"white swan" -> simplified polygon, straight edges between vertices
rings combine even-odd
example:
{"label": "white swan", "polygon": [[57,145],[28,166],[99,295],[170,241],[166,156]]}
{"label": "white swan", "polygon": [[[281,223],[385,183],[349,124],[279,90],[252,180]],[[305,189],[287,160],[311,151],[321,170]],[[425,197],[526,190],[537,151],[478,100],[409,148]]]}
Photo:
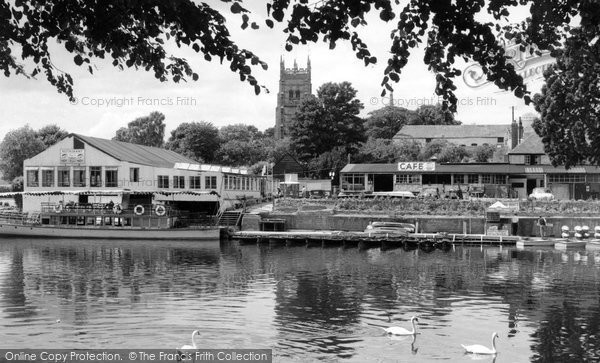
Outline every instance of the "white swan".
{"label": "white swan", "polygon": [[184,345],[178,350],[194,350],[198,349],[194,339],[195,335],[199,335],[199,330],[194,330],[192,334],[192,340],[191,338],[192,344],[192,345]]}
{"label": "white swan", "polygon": [[414,316],[411,318],[412,328],[412,332],[407,329],[400,327],[395,327],[383,328],[386,332],[387,334],[394,335],[413,335],[417,334],[415,322],[418,322],[418,318]]}
{"label": "white swan", "polygon": [[490,355],[497,354],[497,352],[495,344],[495,339],[500,337],[498,335],[495,331],[492,335],[492,349],[482,345],[472,345],[466,346],[461,344],[461,346],[465,349],[467,353],[478,354],[483,354]]}

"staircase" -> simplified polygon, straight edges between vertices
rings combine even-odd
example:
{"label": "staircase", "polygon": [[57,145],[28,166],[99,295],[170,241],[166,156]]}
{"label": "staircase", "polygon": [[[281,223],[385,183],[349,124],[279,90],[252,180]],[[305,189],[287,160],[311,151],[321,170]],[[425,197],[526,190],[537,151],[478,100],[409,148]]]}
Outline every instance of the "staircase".
{"label": "staircase", "polygon": [[219,226],[231,226],[236,227],[240,225],[242,215],[243,215],[242,211],[226,211],[220,216],[219,221]]}

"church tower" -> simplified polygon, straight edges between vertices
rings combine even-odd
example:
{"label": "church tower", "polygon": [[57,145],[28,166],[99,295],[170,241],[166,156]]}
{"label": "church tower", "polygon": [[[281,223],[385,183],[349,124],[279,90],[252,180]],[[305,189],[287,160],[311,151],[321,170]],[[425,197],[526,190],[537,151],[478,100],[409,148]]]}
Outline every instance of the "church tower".
{"label": "church tower", "polygon": [[280,139],[288,135],[288,127],[302,101],[312,93],[311,74],[311,66],[310,57],[307,58],[307,68],[298,68],[296,61],[294,60],[293,68],[285,68],[283,56],[280,61],[280,73],[279,90],[277,98],[276,121],[274,133],[275,139]]}

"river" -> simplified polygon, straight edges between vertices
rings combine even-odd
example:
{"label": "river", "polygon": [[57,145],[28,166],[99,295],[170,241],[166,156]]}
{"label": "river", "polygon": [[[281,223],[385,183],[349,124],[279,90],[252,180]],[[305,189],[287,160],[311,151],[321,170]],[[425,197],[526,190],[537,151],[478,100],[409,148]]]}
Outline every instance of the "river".
{"label": "river", "polygon": [[[198,345],[207,349],[248,348],[273,348],[274,362],[429,362],[433,361],[468,362],[477,357],[464,354],[461,344],[482,344],[491,347],[491,334],[497,331],[497,356],[483,359],[490,362],[575,362],[600,361],[600,252],[572,251],[564,252],[547,249],[520,250],[504,247],[457,247],[447,252],[437,250],[432,252],[396,250],[292,247],[240,246],[234,242],[176,242],[1,239],[0,244],[0,348],[106,348],[173,348],[190,343],[192,330],[199,329]],[[382,328],[396,325],[409,328],[412,315],[419,318],[417,337],[388,338]]]}

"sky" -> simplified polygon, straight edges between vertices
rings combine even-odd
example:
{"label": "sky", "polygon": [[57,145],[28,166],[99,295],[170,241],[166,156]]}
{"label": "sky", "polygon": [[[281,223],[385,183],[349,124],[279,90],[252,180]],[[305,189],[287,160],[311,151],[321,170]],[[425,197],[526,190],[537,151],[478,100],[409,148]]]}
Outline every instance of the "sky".
{"label": "sky", "polygon": [[[117,130],[136,118],[158,111],[166,115],[166,139],[181,122],[207,121],[218,127],[239,123],[254,125],[260,130],[274,126],[279,76],[279,61],[282,56],[289,68],[296,58],[299,67],[305,67],[307,56],[311,58],[313,94],[323,83],[349,81],[358,92],[357,98],[365,105],[361,114],[364,118],[372,111],[389,104],[389,98],[380,98],[383,73],[391,44],[389,34],[395,22],[383,23],[375,13],[368,16],[368,25],[358,30],[378,61],[376,65],[365,66],[353,53],[349,42],[340,42],[333,51],[323,42],[296,47],[290,52],[284,51],[285,36],[280,25],[273,30],[263,26],[258,30],[240,30],[241,18],[224,10],[232,38],[240,46],[251,50],[270,65],[266,72],[260,67],[253,67],[253,75],[271,92],[255,95],[253,87],[239,80],[239,76],[229,70],[229,64],[205,61],[201,55],[189,49],[169,48],[176,54],[187,58],[195,72],[199,74],[200,80],[176,83],[171,81],[162,83],[155,79],[152,72],[130,69],[120,71],[104,60],[94,60],[94,75],[89,74],[85,68],[76,66],[73,61],[73,54],[67,53],[61,45],[53,45],[53,61],[58,68],[72,74],[74,81],[75,103],[70,103],[65,94],[60,94],[42,77],[27,79],[21,76],[0,77],[0,140],[10,130],[26,125],[38,129],[49,124],[56,124],[69,132],[111,139]],[[456,118],[466,124],[506,124],[511,122],[512,106],[517,117],[536,111],[522,100],[491,85],[473,89],[459,77],[456,81],[459,104]],[[419,105],[436,103],[434,76],[422,62],[423,46],[411,55],[399,82],[394,85],[394,105],[416,110]],[[264,25],[265,12],[264,3],[252,2],[250,19]],[[538,79],[527,86],[534,93],[539,91],[543,81]],[[457,67],[464,70],[469,64],[458,61]],[[210,2],[220,9],[226,9],[221,2]],[[523,9],[518,9],[515,16],[523,16]]]}

